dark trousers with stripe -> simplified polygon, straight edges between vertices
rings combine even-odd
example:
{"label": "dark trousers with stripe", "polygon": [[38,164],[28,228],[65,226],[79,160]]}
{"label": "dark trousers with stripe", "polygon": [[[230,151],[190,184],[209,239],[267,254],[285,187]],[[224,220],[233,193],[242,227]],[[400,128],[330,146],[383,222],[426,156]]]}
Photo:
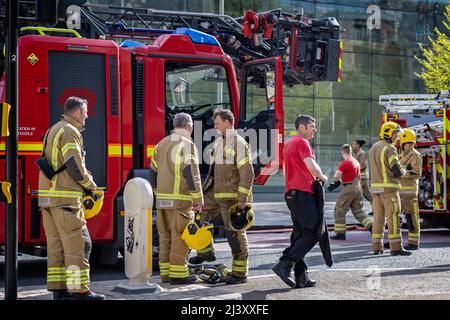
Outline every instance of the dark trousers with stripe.
{"label": "dark trousers with stripe", "polygon": [[290,246],[285,249],[280,260],[295,261],[295,268],[294,266],[295,275],[298,276],[306,272],[308,267],[304,260],[305,256],[319,241],[322,233],[318,227],[320,222],[320,215],[314,195],[312,193],[295,190],[290,190],[285,196],[285,200],[290,211],[293,224],[293,230],[290,239]]}

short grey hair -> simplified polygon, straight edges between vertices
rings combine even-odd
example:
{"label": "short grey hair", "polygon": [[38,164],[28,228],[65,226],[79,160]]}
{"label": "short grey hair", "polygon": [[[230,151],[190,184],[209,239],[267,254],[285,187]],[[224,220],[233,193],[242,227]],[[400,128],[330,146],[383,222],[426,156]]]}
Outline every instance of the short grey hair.
{"label": "short grey hair", "polygon": [[186,126],[188,124],[193,125],[193,122],[191,117],[189,114],[185,113],[181,112],[183,113],[177,113],[174,117],[173,122],[173,126],[176,128],[182,128]]}

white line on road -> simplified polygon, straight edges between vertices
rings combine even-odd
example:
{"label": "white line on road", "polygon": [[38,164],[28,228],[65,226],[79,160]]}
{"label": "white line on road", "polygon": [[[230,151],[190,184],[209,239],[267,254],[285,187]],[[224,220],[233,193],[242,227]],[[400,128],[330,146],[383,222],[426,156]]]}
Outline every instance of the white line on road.
{"label": "white line on road", "polygon": [[[387,268],[379,267],[376,269],[384,271],[391,271],[412,270],[432,270],[437,271],[435,270],[444,271],[450,271],[450,267],[436,267],[414,268]],[[339,272],[364,271],[366,271],[374,267],[372,265],[371,267],[365,268],[352,268],[330,269],[316,269],[308,270],[308,272],[321,272],[319,271],[334,272],[336,271]],[[247,278],[251,279],[266,278],[276,276],[275,274],[267,274],[265,275],[251,276]]]}

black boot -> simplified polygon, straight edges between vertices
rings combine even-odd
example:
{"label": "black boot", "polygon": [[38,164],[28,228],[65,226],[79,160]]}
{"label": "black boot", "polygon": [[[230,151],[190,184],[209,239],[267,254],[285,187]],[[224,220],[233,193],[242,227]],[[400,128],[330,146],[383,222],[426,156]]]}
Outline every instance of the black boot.
{"label": "black boot", "polygon": [[247,277],[240,277],[233,275],[226,279],[225,283],[229,285],[231,285],[245,283],[247,282]]}
{"label": "black boot", "polygon": [[344,234],[335,234],[335,235],[330,237],[330,239],[335,240],[346,240],[346,235]]}
{"label": "black boot", "polygon": [[291,271],[294,266],[295,263],[290,261],[284,260],[280,260],[272,269],[274,273],[280,277],[282,281],[286,283],[290,287],[294,288],[296,284],[294,280],[292,279],[291,275]]}
{"label": "black boot", "polygon": [[172,285],[176,285],[193,284],[198,283],[200,280],[197,275],[193,274],[192,274],[185,278],[170,278],[169,283]]}
{"label": "black boot", "polygon": [[67,299],[71,298],[71,294],[66,290],[68,289],[63,289],[59,290],[52,290],[53,294],[53,300],[69,300]]}
{"label": "black boot", "polygon": [[390,244],[391,243],[387,242],[385,243],[384,243],[383,247],[386,249],[390,249]]}
{"label": "black boot", "polygon": [[408,256],[412,254],[412,252],[401,249],[402,250],[392,251],[389,253],[393,256],[401,255],[399,256]]}
{"label": "black boot", "polygon": [[414,244],[409,244],[405,246],[404,249],[409,250],[418,250],[419,248],[419,246]]}
{"label": "black boot", "polygon": [[384,251],[382,250],[374,250],[374,255],[380,255],[384,253]]}
{"label": "black boot", "polygon": [[80,293],[72,293],[70,300],[105,300],[105,296],[101,294],[99,294],[89,290],[89,291],[84,292]]}
{"label": "black boot", "polygon": [[201,256],[198,255],[194,257],[191,257],[188,261],[189,266],[197,266],[202,264],[205,262],[212,262],[216,260],[214,253],[208,253],[207,255]]}
{"label": "black boot", "polygon": [[305,272],[300,275],[295,277],[296,286],[294,287],[297,288],[314,287],[316,283],[316,280],[313,280],[309,278],[309,276],[308,272]]}

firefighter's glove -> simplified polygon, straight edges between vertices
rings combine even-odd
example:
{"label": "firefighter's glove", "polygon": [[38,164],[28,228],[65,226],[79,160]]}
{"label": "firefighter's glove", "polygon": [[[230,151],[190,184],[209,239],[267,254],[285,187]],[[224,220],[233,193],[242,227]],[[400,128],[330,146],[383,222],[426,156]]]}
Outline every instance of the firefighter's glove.
{"label": "firefighter's glove", "polygon": [[334,183],[330,184],[327,188],[328,191],[331,192],[335,189],[339,187],[341,185],[341,181],[335,181]]}

